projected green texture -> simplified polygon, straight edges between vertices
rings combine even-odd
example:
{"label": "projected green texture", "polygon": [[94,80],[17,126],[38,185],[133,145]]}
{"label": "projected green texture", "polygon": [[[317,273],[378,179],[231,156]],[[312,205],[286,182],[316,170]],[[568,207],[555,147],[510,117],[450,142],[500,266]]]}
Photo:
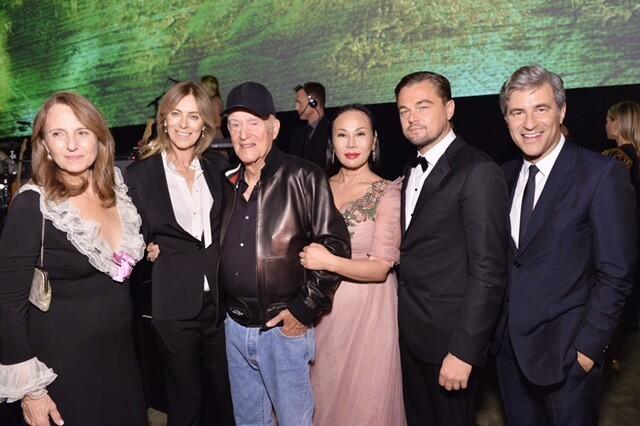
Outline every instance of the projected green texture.
{"label": "projected green texture", "polygon": [[314,79],[327,85],[329,106],[350,102],[379,103],[393,101],[393,88],[403,74],[425,68],[445,74],[452,81],[455,97],[497,93],[503,81],[517,67],[535,61],[561,74],[569,88],[640,83],[640,3],[636,1],[522,1],[482,0],[417,1],[339,0],[185,1],[169,0],[135,1],[70,0],[64,1],[4,0],[0,8],[0,137],[30,133],[17,127],[16,120],[30,121],[44,100],[56,90],[73,90],[88,97],[102,109],[112,126],[139,124],[153,114],[153,108],[145,106],[168,87],[167,78],[197,79],[204,74],[218,75],[224,93],[238,83],[249,80],[260,81],[272,90],[278,110],[293,110],[293,85]]}

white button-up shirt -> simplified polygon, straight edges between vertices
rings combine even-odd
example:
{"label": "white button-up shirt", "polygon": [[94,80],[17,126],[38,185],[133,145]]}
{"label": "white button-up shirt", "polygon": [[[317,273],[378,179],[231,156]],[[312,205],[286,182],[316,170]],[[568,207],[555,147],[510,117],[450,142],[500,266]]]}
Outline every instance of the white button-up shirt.
{"label": "white button-up shirt", "polygon": [[[174,216],[179,225],[188,233],[198,240],[202,240],[203,234],[205,247],[210,246],[212,242],[210,216],[210,212],[214,201],[205,179],[199,160],[195,158],[189,167],[195,171],[193,186],[190,191],[186,180],[177,170],[174,164],[168,160],[166,152],[162,152],[162,159]],[[204,291],[209,291],[209,285],[206,276],[203,276]]]}
{"label": "white button-up shirt", "polygon": [[[529,173],[529,168],[533,163],[523,159],[523,164],[520,171],[515,189],[510,211],[511,236],[517,248],[519,245],[519,235],[521,208],[523,195]],[[544,188],[549,175],[562,148],[565,142],[565,137],[561,135],[560,141],[549,154],[534,164],[539,170],[535,177],[534,209]]]}

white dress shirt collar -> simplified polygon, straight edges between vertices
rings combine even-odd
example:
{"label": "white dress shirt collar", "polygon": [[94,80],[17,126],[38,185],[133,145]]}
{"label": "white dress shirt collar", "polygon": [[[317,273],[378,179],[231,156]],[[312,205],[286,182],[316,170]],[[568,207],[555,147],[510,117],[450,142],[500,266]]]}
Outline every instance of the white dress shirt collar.
{"label": "white dress shirt collar", "polygon": [[[565,138],[564,135],[561,135],[559,143],[553,149],[550,153],[543,158],[535,163],[540,173],[546,177],[548,177],[553,167],[558,156],[562,149],[565,142]],[[523,165],[521,171],[522,174],[526,169],[528,177],[528,170],[532,163],[523,158]]]}
{"label": "white dress shirt collar", "polygon": [[425,157],[429,164],[430,170],[437,162],[454,140],[455,140],[456,136],[452,129],[451,129],[443,139],[430,149],[423,155],[418,153],[419,156]]}

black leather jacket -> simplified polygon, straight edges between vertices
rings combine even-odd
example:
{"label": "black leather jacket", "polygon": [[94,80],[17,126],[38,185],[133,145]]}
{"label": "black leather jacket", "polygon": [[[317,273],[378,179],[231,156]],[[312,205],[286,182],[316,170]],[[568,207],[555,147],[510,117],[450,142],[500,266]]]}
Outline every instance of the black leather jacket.
{"label": "black leather jacket", "polygon": [[[321,244],[337,256],[350,257],[350,238],[345,222],[335,206],[325,174],[319,167],[302,159],[282,153],[274,144],[254,191],[258,191],[256,227],[256,267],[258,303],[259,312],[251,312],[245,302],[227,289],[225,296],[227,311],[234,320],[246,326],[259,326],[265,328],[265,323],[286,308],[302,323],[310,325],[326,310],[330,308],[335,291],[341,279],[338,275],[324,271],[306,271],[299,263],[299,253],[303,247],[313,242]],[[226,237],[234,238],[226,235],[237,197],[242,196],[237,189],[244,168],[239,165],[226,172],[223,187],[223,204],[221,238],[221,248]]]}

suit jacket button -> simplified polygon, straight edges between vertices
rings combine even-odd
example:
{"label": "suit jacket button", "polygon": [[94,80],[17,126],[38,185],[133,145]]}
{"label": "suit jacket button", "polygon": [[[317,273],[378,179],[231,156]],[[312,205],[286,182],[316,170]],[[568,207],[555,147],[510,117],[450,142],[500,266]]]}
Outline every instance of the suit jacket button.
{"label": "suit jacket button", "polygon": [[198,242],[196,245],[197,250],[198,249],[202,249],[204,246],[202,242]]}

